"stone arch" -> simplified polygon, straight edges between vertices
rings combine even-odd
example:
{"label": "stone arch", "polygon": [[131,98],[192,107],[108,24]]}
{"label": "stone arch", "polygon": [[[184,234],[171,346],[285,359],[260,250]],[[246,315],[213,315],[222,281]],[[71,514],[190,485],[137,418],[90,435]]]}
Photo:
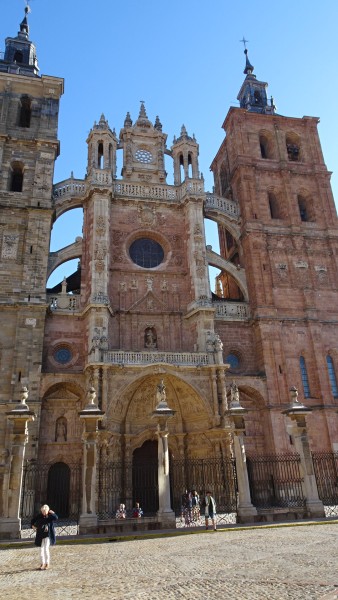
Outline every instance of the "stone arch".
{"label": "stone arch", "polygon": [[60,266],[66,262],[75,259],[81,259],[82,255],[82,237],[78,236],[75,241],[75,242],[59,250],[54,252],[50,252],[48,260],[48,263],[47,280],[53,272]]}
{"label": "stone arch", "polygon": [[212,400],[207,401],[208,391],[211,396],[211,385],[208,390],[204,390],[204,396],[195,384],[169,372],[158,374],[149,371],[149,374],[138,377],[123,390],[116,402],[107,408],[107,430],[111,427],[110,423],[119,419],[119,427],[128,447],[128,451],[131,455],[135,448],[139,447],[147,440],[156,439],[156,421],[152,419],[152,413],[156,407],[156,387],[162,377],[166,386],[168,406],[175,411],[175,415],[170,421],[169,426],[170,430],[169,447],[176,447],[175,436],[183,438],[189,434],[203,433],[213,427],[213,417]]}
{"label": "stone arch", "polygon": [[52,463],[56,461],[68,463],[71,453],[71,462],[75,463],[80,461],[82,456],[82,444],[81,440],[82,432],[82,426],[78,414],[83,407],[85,400],[85,395],[80,386],[70,382],[61,381],[46,387],[42,398],[40,422],[39,443],[39,462],[45,463]]}
{"label": "stone arch", "polygon": [[248,301],[248,292],[245,273],[244,269],[239,269],[232,263],[211,250],[207,248],[207,260],[209,265],[216,267],[227,272],[232,276],[239,288],[243,294],[245,301]]}

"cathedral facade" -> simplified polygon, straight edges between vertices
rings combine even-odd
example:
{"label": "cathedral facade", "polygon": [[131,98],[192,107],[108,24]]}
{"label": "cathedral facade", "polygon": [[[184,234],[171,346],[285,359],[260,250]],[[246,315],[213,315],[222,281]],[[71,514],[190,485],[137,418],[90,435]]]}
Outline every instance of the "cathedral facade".
{"label": "cathedral facade", "polygon": [[[54,164],[59,152],[57,130],[63,79],[40,75],[34,45],[30,40],[26,14],[17,37],[7,38],[4,59],[0,61],[0,214],[1,264],[0,313],[1,391],[0,395],[1,511],[4,516],[11,502],[10,466],[13,440],[12,421],[6,416],[20,400],[22,387],[28,388],[28,404],[35,417],[28,424],[25,459],[47,465],[81,463],[83,452],[82,423],[79,414],[88,403],[87,390],[94,388],[102,418],[98,434],[99,453],[109,461],[132,461],[135,453],[148,457],[150,443],[157,439],[152,413],[156,406],[156,385],[163,379],[169,408],[176,412],[170,422],[169,453],[182,459],[232,457],[233,449],[227,418],[231,382],[235,382],[245,414],[245,449],[249,455],[292,453],[294,445],[282,413],[290,403],[289,388],[295,386],[303,403],[312,411],[306,420],[311,451],[338,451],[338,223],[333,197],[317,131],[317,117],[292,118],[277,114],[273,99],[267,100],[267,84],[257,79],[246,52],[245,77],[238,96],[239,106],[230,108],[223,124],[225,138],[211,164],[215,190],[207,193],[199,168],[199,146],[194,136],[190,136],[184,126],[170,148],[158,116],[150,120],[143,102],[134,122],[128,112],[118,136],[103,114],[87,138],[88,158],[86,177],[53,183]],[[66,211],[83,207],[83,236],[56,252],[49,252],[52,224]],[[49,275],[60,265],[71,259],[79,259],[79,270],[52,289],[45,289]],[[204,219],[217,222],[220,252],[206,244]],[[166,184],[165,155],[171,158],[175,184]],[[209,279],[209,265],[220,269],[215,284]],[[122,173],[116,173],[116,153],[123,153]]]}

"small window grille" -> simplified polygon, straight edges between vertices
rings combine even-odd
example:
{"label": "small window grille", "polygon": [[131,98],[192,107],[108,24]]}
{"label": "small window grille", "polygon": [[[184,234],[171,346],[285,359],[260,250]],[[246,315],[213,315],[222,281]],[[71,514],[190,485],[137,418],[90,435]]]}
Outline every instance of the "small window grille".
{"label": "small window grille", "polygon": [[338,397],[338,388],[337,381],[335,373],[333,361],[331,356],[327,356],[326,358],[331,389],[334,397]]}
{"label": "small window grille", "polygon": [[302,381],[304,393],[304,397],[308,398],[311,394],[310,393],[310,389],[307,370],[305,360],[303,356],[301,356],[299,361]]}

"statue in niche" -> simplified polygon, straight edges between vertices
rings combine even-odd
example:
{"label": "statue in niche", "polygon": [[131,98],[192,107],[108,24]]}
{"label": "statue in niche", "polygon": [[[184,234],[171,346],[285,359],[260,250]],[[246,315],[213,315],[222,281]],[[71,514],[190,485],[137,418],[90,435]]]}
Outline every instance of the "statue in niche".
{"label": "statue in niche", "polygon": [[233,381],[230,385],[230,406],[232,407],[236,407],[240,406],[239,394],[239,390],[237,384]]}
{"label": "statue in niche", "polygon": [[57,418],[55,429],[55,441],[58,442],[66,442],[67,440],[67,420],[64,416]]}
{"label": "statue in niche", "polygon": [[165,402],[166,404],[166,387],[162,378],[160,382],[157,386],[156,397],[157,404],[161,403],[159,402]]}
{"label": "statue in niche", "polygon": [[154,328],[148,327],[145,331],[145,337],[144,335],[145,341],[145,348],[150,349],[157,349],[157,339],[156,332]]}
{"label": "statue in niche", "polygon": [[215,348],[216,352],[220,352],[223,351],[223,344],[221,339],[218,334],[215,334],[215,342],[214,340]]}

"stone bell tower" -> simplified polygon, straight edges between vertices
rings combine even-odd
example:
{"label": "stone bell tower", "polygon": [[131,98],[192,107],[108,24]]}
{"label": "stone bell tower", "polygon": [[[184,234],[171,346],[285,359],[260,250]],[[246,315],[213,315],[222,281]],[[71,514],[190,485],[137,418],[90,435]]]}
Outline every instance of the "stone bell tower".
{"label": "stone bell tower", "polygon": [[138,118],[134,125],[128,112],[124,122],[124,126],[120,133],[120,142],[124,149],[123,164],[123,179],[128,180],[161,183],[165,183],[166,175],[164,161],[164,155],[167,135],[162,132],[162,124],[157,116],[154,125],[149,120],[146,113],[144,102],[141,102],[141,106]]}
{"label": "stone bell tower", "polygon": [[[34,44],[30,41],[26,7],[17,37],[7,37],[4,57],[0,62],[0,269],[1,276],[0,297],[0,316],[2,325],[0,336],[0,356],[1,380],[0,411],[8,410],[8,403],[18,400],[21,388],[25,384],[29,389],[32,408],[37,399],[40,380],[43,335],[46,310],[46,277],[51,225],[53,213],[52,198],[52,187],[54,163],[59,153],[59,144],[57,136],[59,101],[63,91],[63,79],[40,74]],[[1,418],[0,433],[0,446],[6,445],[5,420]]]}
{"label": "stone bell tower", "polygon": [[[268,394],[275,447],[283,448],[283,432],[278,421],[278,407],[288,395],[288,389],[294,384],[302,390],[308,404],[318,408],[311,418],[325,424],[326,438],[320,442],[330,447],[337,434],[337,419],[331,419],[336,391],[333,382],[334,371],[337,367],[337,329],[338,309],[336,299],[338,284],[337,258],[338,252],[338,224],[330,183],[330,175],[324,161],[317,129],[318,119],[313,117],[294,118],[277,114],[273,99],[268,101],[265,82],[257,80],[246,51],[245,79],[238,95],[240,108],[230,108],[223,124],[226,136],[211,166],[215,180],[215,191],[221,196],[231,198],[238,203],[240,215],[239,232],[219,226],[221,254],[240,270],[245,268],[254,337],[256,369],[267,377]],[[319,428],[315,427],[312,433],[314,443],[320,444]]]}

